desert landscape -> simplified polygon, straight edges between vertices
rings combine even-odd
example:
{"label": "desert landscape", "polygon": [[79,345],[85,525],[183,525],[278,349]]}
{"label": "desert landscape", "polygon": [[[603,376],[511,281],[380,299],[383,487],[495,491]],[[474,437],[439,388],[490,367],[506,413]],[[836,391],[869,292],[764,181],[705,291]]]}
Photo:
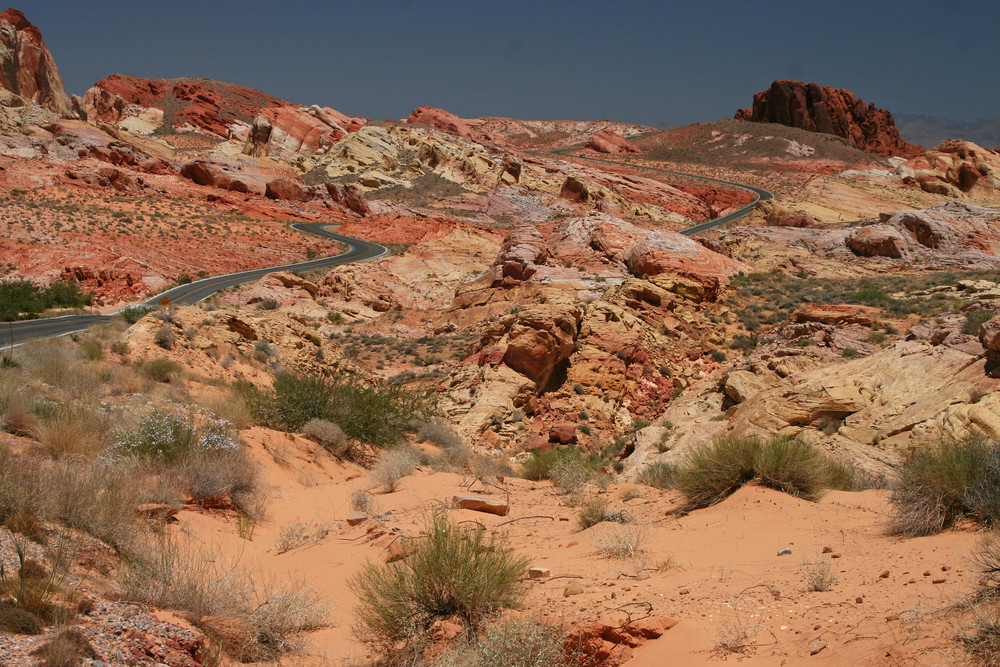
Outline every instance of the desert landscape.
{"label": "desert landscape", "polygon": [[[890,112],[839,88],[780,78],[727,118],[665,129],[627,122],[469,118],[422,105],[400,120],[377,120],[223,81],[113,74],[69,96],[35,19],[9,8],[0,17],[0,339],[27,324],[44,333],[0,349],[0,665],[189,667],[244,664],[445,667],[583,667],[1000,664],[1000,149],[952,136],[929,148],[904,140]],[[167,290],[271,266],[264,278],[157,302]],[[318,269],[297,264],[348,252],[351,240],[373,250],[366,259]],[[339,243],[292,226],[319,222],[348,240]],[[67,323],[46,335],[45,321]]]}

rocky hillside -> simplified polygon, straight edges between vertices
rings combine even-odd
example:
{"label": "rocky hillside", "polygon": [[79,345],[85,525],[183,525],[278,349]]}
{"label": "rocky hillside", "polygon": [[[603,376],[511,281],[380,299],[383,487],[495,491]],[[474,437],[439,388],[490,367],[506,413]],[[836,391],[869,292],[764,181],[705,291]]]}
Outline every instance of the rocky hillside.
{"label": "rocky hillside", "polygon": [[902,140],[889,111],[865,103],[848,90],[790,80],[776,80],[767,90],[754,94],[753,106],[736,111],[735,118],[741,120],[774,123],[837,136],[847,139],[865,151],[885,156],[914,157],[923,151],[921,147]]}

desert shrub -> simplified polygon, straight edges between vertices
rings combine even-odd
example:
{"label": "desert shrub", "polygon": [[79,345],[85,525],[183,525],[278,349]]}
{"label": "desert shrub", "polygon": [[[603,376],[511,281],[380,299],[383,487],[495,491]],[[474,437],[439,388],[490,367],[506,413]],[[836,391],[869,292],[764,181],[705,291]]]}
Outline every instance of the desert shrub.
{"label": "desert shrub", "polygon": [[315,441],[338,457],[346,456],[350,451],[350,441],[338,425],[322,419],[312,419],[303,426],[303,435]]}
{"label": "desert shrub", "polygon": [[101,361],[104,357],[104,349],[98,340],[89,339],[91,340],[86,340],[81,343],[81,349],[86,358],[91,361]]}
{"label": "desert shrub", "polygon": [[530,457],[524,462],[522,470],[522,477],[531,480],[553,479],[553,470],[574,474],[582,467],[587,468],[591,474],[599,467],[597,462],[586,456],[578,449],[571,447],[542,450],[533,450]]}
{"label": "desert shrub", "polygon": [[138,519],[135,509],[144,500],[132,469],[111,464],[101,460],[84,464],[77,461],[66,460],[45,471],[44,481],[45,505],[51,518],[99,539],[120,551],[129,547],[137,531]]}
{"label": "desert shrub", "polygon": [[899,472],[900,479],[891,497],[896,512],[890,525],[893,532],[910,536],[928,535],[942,531],[959,519],[969,516],[993,526],[1000,522],[1000,443],[979,438],[970,438],[963,441],[943,443],[935,449],[925,449],[917,452],[904,463]]}
{"label": "desert shrub", "polygon": [[637,482],[659,489],[669,489],[674,487],[674,478],[677,472],[677,467],[670,463],[663,461],[656,461],[645,466],[636,477]]}
{"label": "desert shrub", "polygon": [[144,377],[157,382],[170,382],[180,374],[181,370],[181,366],[176,362],[163,358],[158,358],[142,362],[139,366],[139,372]]}
{"label": "desert shrub", "polygon": [[1000,663],[1000,610],[993,608],[984,608],[978,612],[973,632],[961,638],[961,642],[972,664],[984,667],[994,667]]}
{"label": "desert shrub", "polygon": [[401,448],[387,451],[380,462],[372,470],[370,474],[370,480],[374,487],[381,487],[390,492],[395,491],[402,478],[413,473],[420,462],[419,455],[413,450],[406,448]]}
{"label": "desert shrub", "polygon": [[174,461],[190,453],[232,451],[242,447],[238,437],[230,423],[200,409],[191,408],[168,410],[155,406],[148,409],[141,415],[135,428],[126,427],[116,430],[113,435],[113,442],[105,454],[111,459],[132,458],[149,458],[167,461]]}
{"label": "desert shrub", "polygon": [[556,485],[568,493],[573,493],[590,482],[596,475],[595,466],[582,456],[576,457],[563,456],[556,459],[549,470],[549,476]]}
{"label": "desert shrub", "polygon": [[363,512],[370,515],[375,514],[375,497],[368,491],[360,488],[351,493],[350,500],[350,505],[353,510]]}
{"label": "desert shrub", "polygon": [[0,606],[0,631],[8,632],[14,634],[34,635],[41,634],[43,630],[43,622],[38,616],[26,610],[16,607],[12,607]]}
{"label": "desert shrub", "polygon": [[334,400],[330,404],[329,419],[339,425],[347,435],[364,444],[374,448],[387,448],[398,444],[403,438],[410,423],[414,420],[428,417],[430,412],[426,397],[397,385],[368,386],[353,378],[343,376],[337,384]]}
{"label": "desert shrub", "polygon": [[596,529],[587,537],[598,554],[606,557],[624,559],[632,558],[642,551],[648,538],[648,532],[645,526],[633,523],[612,522],[600,529]]}
{"label": "desert shrub", "polygon": [[814,592],[821,592],[829,590],[836,581],[836,576],[828,562],[820,560],[803,562],[800,566],[805,582],[805,587],[807,591]]}
{"label": "desert shrub", "polygon": [[829,484],[834,475],[830,461],[809,445],[786,437],[776,436],[766,440],[750,437],[723,436],[707,445],[698,446],[689,451],[674,477],[675,487],[684,494],[688,509],[704,507],[720,501],[748,482],[757,479],[763,484],[796,496],[814,500]]}
{"label": "desert shrub", "polygon": [[74,402],[57,404],[46,414],[39,419],[33,430],[33,435],[39,442],[46,453],[55,458],[64,456],[85,454],[101,449],[110,427],[108,415],[94,407],[85,403]]}
{"label": "desert shrub", "polygon": [[96,659],[98,655],[83,633],[75,629],[66,629],[61,631],[49,641],[32,651],[31,655],[40,658],[43,662],[44,667],[74,667],[81,664],[82,658]]}
{"label": "desert shrub", "polygon": [[447,449],[460,447],[464,445],[464,440],[460,434],[449,424],[443,420],[439,419],[435,419],[423,422],[420,422],[417,427],[417,435],[424,440],[443,448]]}
{"label": "desert shrub", "polygon": [[466,531],[451,524],[444,514],[435,514],[428,520],[427,535],[415,541],[407,559],[384,565],[366,564],[349,583],[359,600],[355,613],[355,634],[361,640],[387,652],[399,642],[413,640],[439,618],[456,617],[475,629],[487,618],[503,609],[517,606],[525,592],[520,580],[525,574],[530,559],[513,554],[502,537],[488,535],[482,527]]}
{"label": "desert shrub", "polygon": [[295,649],[294,637],[303,632],[323,627],[327,612],[310,589],[294,582],[262,582],[213,553],[203,553],[182,545],[165,534],[135,546],[123,563],[119,579],[127,600],[180,611],[193,618],[201,629],[220,643],[231,657],[244,662],[273,660]]}
{"label": "desert shrub", "polygon": [[592,498],[585,501],[578,514],[577,520],[580,528],[584,530],[600,523],[606,520],[608,509],[607,503],[603,499],[597,498]]}
{"label": "desert shrub", "polygon": [[176,341],[176,333],[174,327],[170,325],[164,325],[158,329],[154,334],[154,343],[167,350],[171,350]]}
{"label": "desert shrub", "polygon": [[274,379],[271,389],[262,391],[252,387],[247,388],[246,399],[251,412],[266,426],[292,431],[299,430],[311,419],[324,418],[329,412],[328,407],[334,392],[333,384],[321,376],[299,376],[288,373],[279,373]]}
{"label": "desert shrub", "polygon": [[298,376],[287,373],[279,373],[268,391],[247,387],[245,393],[248,407],[261,423],[271,427],[294,431],[301,429],[310,419],[323,419],[336,423],[351,438],[373,448],[386,448],[398,444],[412,420],[427,417],[429,410],[425,397],[395,385],[370,386],[351,376],[341,375],[331,379],[314,376]]}
{"label": "desert shrub", "polygon": [[120,314],[125,321],[130,325],[134,324],[140,320],[144,316],[153,310],[153,308],[145,306],[127,306],[120,311]]}
{"label": "desert shrub", "polygon": [[490,623],[475,646],[475,656],[478,662],[478,667],[558,667],[566,664],[564,649],[564,635],[562,629],[537,618],[507,618]]}
{"label": "desert shrub", "polygon": [[987,533],[982,540],[975,555],[974,559],[978,566],[982,575],[982,589],[991,597],[997,597],[1000,593],[1000,533],[994,530]]}
{"label": "desert shrub", "polygon": [[994,317],[993,311],[981,311],[968,314],[962,330],[963,333],[970,335],[978,336],[983,325]]}
{"label": "desert shrub", "polygon": [[259,480],[259,468],[242,447],[197,451],[190,453],[181,460],[166,468],[166,472],[177,477],[188,495],[198,503],[230,502],[245,515],[257,520],[264,519],[264,500]]}
{"label": "desert shrub", "polygon": [[761,443],[755,461],[755,474],[762,484],[796,496],[812,499],[816,499],[828,482],[827,461],[815,448],[801,441],[788,438],[775,437]]}

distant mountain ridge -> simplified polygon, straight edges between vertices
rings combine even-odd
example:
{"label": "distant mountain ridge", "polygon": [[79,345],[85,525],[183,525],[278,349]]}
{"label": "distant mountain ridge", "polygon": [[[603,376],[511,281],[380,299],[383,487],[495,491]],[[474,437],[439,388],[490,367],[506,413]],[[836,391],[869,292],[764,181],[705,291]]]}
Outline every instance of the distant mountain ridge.
{"label": "distant mountain ridge", "polygon": [[960,139],[972,142],[984,147],[1000,147],[1000,115],[993,118],[969,122],[957,121],[943,117],[926,115],[895,114],[900,135],[909,141],[932,147],[948,139]]}

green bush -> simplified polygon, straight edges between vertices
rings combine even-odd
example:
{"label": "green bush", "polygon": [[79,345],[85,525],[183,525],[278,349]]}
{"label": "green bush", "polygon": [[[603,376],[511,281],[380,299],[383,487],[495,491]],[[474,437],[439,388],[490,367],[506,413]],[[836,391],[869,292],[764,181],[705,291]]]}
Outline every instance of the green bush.
{"label": "green bush", "polygon": [[990,311],[982,311],[968,314],[962,330],[963,333],[976,336],[979,335],[982,325],[989,321],[994,316],[994,312]]}
{"label": "green bush", "polygon": [[163,358],[158,358],[142,362],[139,366],[139,372],[142,376],[154,381],[167,383],[171,381],[181,373],[181,366],[176,362]]}
{"label": "green bush", "polygon": [[399,642],[409,642],[425,632],[437,618],[457,617],[474,630],[487,618],[506,608],[516,607],[524,595],[523,579],[530,559],[512,554],[501,537],[488,536],[483,528],[464,530],[452,525],[444,514],[434,514],[428,522],[427,535],[415,541],[407,558],[390,564],[366,564],[349,582],[359,601],[355,614],[355,634],[361,640],[385,652],[391,651]]}
{"label": "green bush", "polygon": [[26,279],[0,280],[0,321],[7,321],[33,318],[50,308],[79,308],[91,305],[93,301],[93,293],[83,293],[77,283],[55,280],[43,289]]}
{"label": "green bush", "polygon": [[120,314],[129,325],[135,324],[137,322],[144,316],[153,310],[151,307],[138,305],[140,306],[125,306],[120,312]]}
{"label": "green bush", "polygon": [[970,438],[963,441],[943,443],[937,448],[918,451],[905,462],[899,471],[900,479],[892,495],[895,513],[891,526],[894,533],[912,536],[928,535],[942,531],[961,518],[968,516],[992,525],[1000,524],[1000,443],[977,438]]}
{"label": "green bush", "polygon": [[708,445],[701,445],[690,450],[674,476],[675,487],[685,495],[687,509],[706,507],[722,500],[745,484],[755,479],[765,485],[793,495],[813,500],[843,473],[841,469],[809,445],[786,437],[777,436],[764,440],[754,437],[723,436]]}
{"label": "green bush", "polygon": [[247,405],[253,415],[263,424],[273,428],[297,431],[312,419],[323,419],[337,424],[347,436],[373,448],[386,448],[398,444],[413,421],[428,418],[430,410],[426,397],[396,385],[367,385],[352,376],[340,375],[330,379],[317,376],[299,376],[288,373],[281,373],[276,376],[271,388],[266,391],[247,386],[245,393]]}
{"label": "green bush", "polygon": [[564,648],[564,634],[561,628],[537,618],[514,618],[499,620],[490,624],[483,633],[475,648],[477,667],[557,667],[567,664]]}
{"label": "green bush", "polygon": [[573,447],[564,447],[545,450],[533,450],[529,459],[524,462],[522,469],[522,478],[536,481],[546,479],[553,479],[552,473],[554,466],[557,471],[561,469],[570,469],[574,463],[596,472],[598,466],[597,462],[587,457],[579,450]]}

